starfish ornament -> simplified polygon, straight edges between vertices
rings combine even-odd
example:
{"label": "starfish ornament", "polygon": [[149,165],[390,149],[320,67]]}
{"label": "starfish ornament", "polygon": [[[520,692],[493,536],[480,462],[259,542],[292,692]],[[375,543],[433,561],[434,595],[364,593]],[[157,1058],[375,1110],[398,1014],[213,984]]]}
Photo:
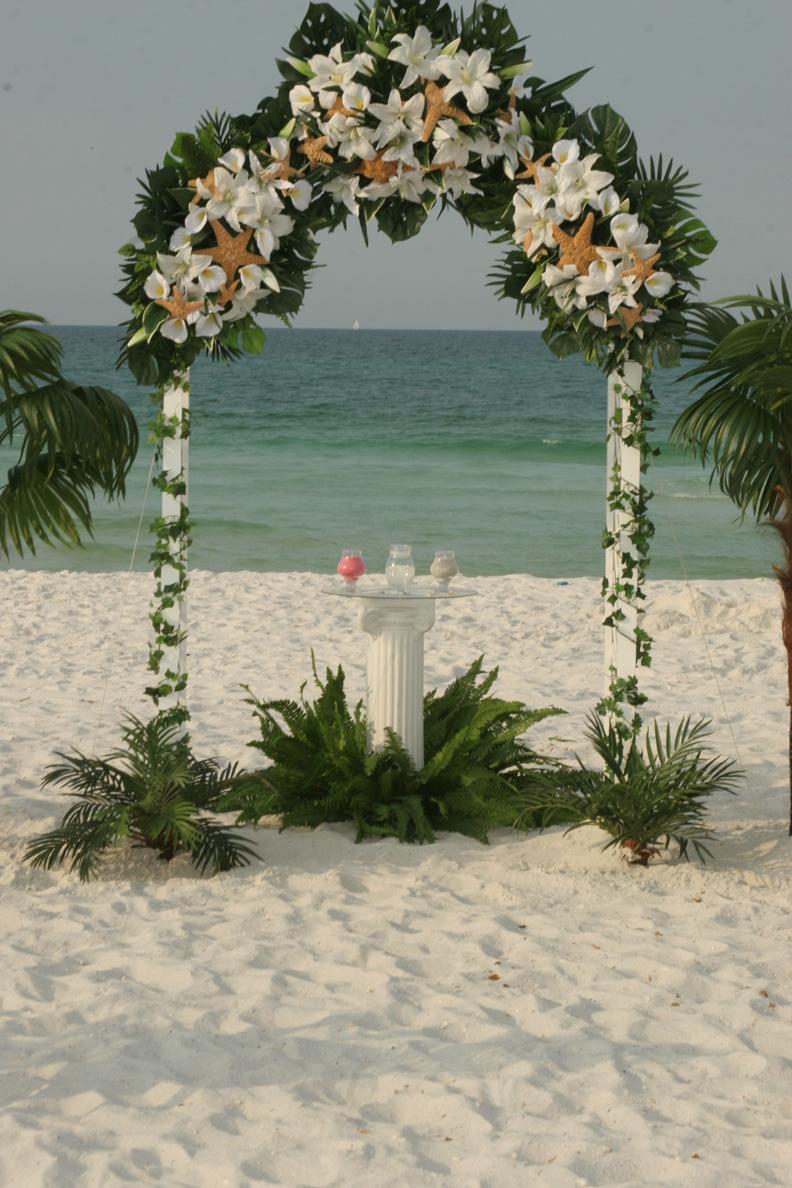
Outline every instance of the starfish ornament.
{"label": "starfish ornament", "polygon": [[305,140],[299,147],[299,152],[307,157],[311,167],[314,168],[320,164],[333,164],[334,158],[323,150],[328,142],[328,136],[321,136]]}
{"label": "starfish ornament", "polygon": [[642,259],[635,251],[630,251],[630,257],[632,261],[632,267],[623,271],[623,275],[627,276],[631,275],[636,277],[640,280],[642,284],[654,274],[655,270],[653,266],[660,258],[659,252],[646,259]]}
{"label": "starfish ornament", "polygon": [[327,111],[328,119],[337,114],[338,114],[348,117],[352,117],[355,113],[346,107],[343,103],[341,96],[337,95],[333,105]]}
{"label": "starfish ornament", "polygon": [[227,231],[219,220],[210,220],[210,226],[215,235],[216,245],[212,247],[200,247],[201,254],[211,256],[223,269],[230,284],[237,270],[247,264],[265,265],[269,263],[261,256],[248,251],[247,246],[253,233],[253,228],[248,228],[235,237]]}
{"label": "starfish ornament", "polygon": [[378,184],[384,184],[391,180],[399,171],[398,163],[394,161],[385,161],[381,155],[369,160],[363,160],[355,172],[367,179]]}
{"label": "starfish ornament", "polygon": [[217,299],[218,304],[225,305],[231,302],[237,290],[239,282],[235,280],[234,282],[225,286],[221,289]]}
{"label": "starfish ornament", "polygon": [[173,319],[186,319],[188,315],[198,310],[202,309],[204,304],[203,300],[193,301],[188,301],[179,289],[175,288],[171,297],[157,299],[156,303],[166,309]]}
{"label": "starfish ornament", "polygon": [[591,237],[594,224],[594,212],[589,212],[583,223],[574,236],[570,236],[557,225],[552,226],[552,234],[562,250],[557,265],[560,269],[569,264],[573,264],[581,276],[587,274],[590,264],[599,258],[598,248],[591,243]]}
{"label": "starfish ornament", "polygon": [[634,307],[623,306],[619,307],[619,317],[607,320],[606,327],[618,327],[627,332],[632,331],[636,325],[641,320],[643,313],[643,308],[640,304]]}
{"label": "starfish ornament", "polygon": [[532,180],[536,177],[537,169],[544,166],[546,161],[550,158],[551,154],[547,153],[533,161],[529,158],[521,156],[520,160],[525,167],[523,172],[515,174],[515,180]]}
{"label": "starfish ornament", "polygon": [[424,143],[429,141],[441,117],[447,117],[455,119],[460,123],[469,125],[474,122],[470,115],[461,108],[444,101],[442,89],[433,82],[428,82],[424,92],[426,100],[426,110],[424,118],[424,130],[422,138]]}

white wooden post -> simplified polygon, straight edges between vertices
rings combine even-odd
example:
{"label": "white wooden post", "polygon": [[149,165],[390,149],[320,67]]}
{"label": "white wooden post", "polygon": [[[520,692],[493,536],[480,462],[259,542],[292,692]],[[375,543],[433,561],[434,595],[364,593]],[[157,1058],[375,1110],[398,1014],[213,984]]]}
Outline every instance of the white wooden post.
{"label": "white wooden post", "polygon": [[[608,378],[608,417],[607,462],[608,491],[611,487],[614,466],[619,465],[622,484],[638,490],[641,485],[641,452],[639,447],[625,445],[620,436],[611,429],[614,416],[620,412],[623,434],[629,430],[629,406],[617,389],[623,388],[636,393],[642,386],[643,367],[635,362],[626,362],[621,372],[611,373]],[[626,617],[614,626],[606,628],[605,683],[606,692],[610,684],[614,669],[617,678],[628,678],[635,675],[637,669],[635,631],[637,624],[637,612],[635,607],[621,603],[620,607]],[[629,550],[629,541],[622,538],[622,531],[628,517],[625,512],[607,509],[607,529],[617,541],[606,550],[606,575],[611,591],[622,579],[622,545]]]}
{"label": "white wooden post", "polygon": [[[189,371],[175,378],[173,385],[165,390],[163,398],[163,416],[167,424],[174,419],[178,426],[174,435],[165,437],[163,442],[162,465],[166,478],[171,481],[182,479],[184,483],[184,492],[175,496],[163,490],[161,512],[163,518],[174,522],[179,519],[188,502],[189,437],[182,434],[182,426],[189,417]],[[180,676],[186,672],[187,652],[187,608],[186,595],[182,594],[163,614],[167,621],[179,634],[179,642],[174,646],[165,649],[161,664],[161,673],[172,672]],[[163,565],[161,580],[162,591],[167,595],[167,587],[178,583],[180,576],[179,569]],[[170,541],[169,550],[175,561],[187,564],[187,550],[179,538]],[[181,691],[161,701],[160,708],[166,710],[182,706],[186,701],[185,692]]]}

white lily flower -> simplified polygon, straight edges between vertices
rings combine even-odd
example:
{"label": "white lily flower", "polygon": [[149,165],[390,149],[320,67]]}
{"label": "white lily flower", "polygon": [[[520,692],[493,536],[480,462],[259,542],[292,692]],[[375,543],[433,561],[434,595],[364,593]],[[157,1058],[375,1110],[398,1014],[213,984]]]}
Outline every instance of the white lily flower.
{"label": "white lily flower", "polygon": [[607,328],[608,317],[605,311],[597,306],[587,311],[587,317],[592,324],[598,328],[603,330]]}
{"label": "white lily flower", "polygon": [[528,93],[528,89],[526,85],[530,70],[533,68],[534,62],[526,62],[524,70],[512,80],[508,95],[516,100],[525,97]]}
{"label": "white lily flower", "polygon": [[337,43],[330,51],[328,55],[317,54],[308,59],[308,64],[314,74],[308,84],[311,91],[315,92],[328,91],[336,89],[343,90],[352,82],[360,66],[360,55],[344,63],[341,43]]}
{"label": "white lily flower", "polygon": [[210,304],[206,312],[198,317],[195,324],[195,332],[198,337],[213,337],[219,333],[223,328],[223,320],[221,308],[218,304]]}
{"label": "white lily flower", "polygon": [[555,198],[555,204],[559,217],[563,221],[577,222],[580,219],[584,205],[581,197],[575,194],[559,192]]}
{"label": "white lily flower", "polygon": [[362,178],[357,174],[337,176],[324,185],[324,191],[333,195],[336,201],[342,203],[350,212],[353,216],[357,216],[359,212],[360,183]]}
{"label": "white lily flower", "polygon": [[227,280],[226,274],[222,267],[214,264],[211,257],[195,257],[207,260],[207,264],[201,267],[195,278],[203,294],[218,291],[226,284]]}
{"label": "white lily flower", "polygon": [[641,320],[643,323],[650,324],[658,323],[662,316],[661,311],[657,309],[648,309],[642,312]]}
{"label": "white lily flower", "polygon": [[280,286],[271,269],[261,267],[255,264],[249,264],[241,267],[237,274],[243,294],[254,292],[264,285],[276,292],[280,292]]}
{"label": "white lily flower", "polygon": [[239,216],[240,209],[249,204],[251,193],[250,179],[246,170],[240,169],[235,176],[223,167],[217,167],[214,171],[214,180],[215,190],[208,200],[206,208],[208,217],[212,219],[224,218],[235,231],[240,231]]}
{"label": "white lily flower", "polygon": [[407,34],[397,34],[391,39],[399,45],[388,54],[388,59],[407,67],[400,86],[408,87],[420,79],[435,81],[440,76],[440,72],[436,63],[440,50],[433,47],[431,33],[427,27],[419,26],[412,38]]}
{"label": "white lily flower", "polygon": [[533,188],[534,194],[532,202],[534,209],[541,209],[556,199],[559,192],[559,185],[557,168],[539,166],[536,170]]}
{"label": "white lily flower", "polygon": [[230,308],[221,315],[224,322],[231,322],[239,320],[246,316],[254,310],[259,299],[256,293],[250,292],[243,292],[235,295],[232,301]]}
{"label": "white lily flower", "polygon": [[406,134],[411,135],[417,141],[423,134],[423,116],[425,101],[423,94],[416,95],[407,100],[403,100],[399,90],[395,88],[391,90],[387,104],[371,103],[368,110],[379,122],[377,143],[381,147]]}
{"label": "white lily flower", "polygon": [[442,119],[438,124],[434,132],[433,141],[436,151],[433,164],[450,164],[457,167],[465,167],[468,163],[471,152],[474,146],[469,138],[464,135],[459,124],[454,119]]}
{"label": "white lily flower", "polygon": [[423,175],[420,167],[401,171],[397,178],[397,184],[396,191],[403,200],[418,204],[422,202],[424,194],[428,192],[435,194],[439,192],[439,186]]}
{"label": "white lily flower", "polygon": [[245,153],[241,148],[235,147],[226,152],[224,155],[219,158],[219,164],[231,172],[235,174],[244,166],[245,160]]}
{"label": "white lily flower", "polygon": [[182,344],[188,338],[188,329],[187,320],[180,318],[171,318],[162,323],[159,328],[159,332],[165,337],[178,344]]}
{"label": "white lily flower", "polygon": [[558,307],[565,312],[569,312],[575,308],[582,309],[586,308],[587,302],[586,297],[577,291],[577,267],[573,264],[568,264],[561,269],[549,263],[544,270],[542,278],[545,285],[549,290]]}
{"label": "white lily flower", "polygon": [[349,160],[355,157],[364,160],[373,160],[377,155],[373,142],[375,135],[375,130],[364,126],[354,119],[347,119],[345,129],[338,142],[339,154],[345,159]]}
{"label": "white lily flower", "polygon": [[578,292],[587,297],[597,295],[604,292],[610,292],[618,274],[615,265],[603,256],[591,263],[587,274],[579,279],[577,285]]}
{"label": "white lily flower", "polygon": [[544,270],[542,279],[547,288],[553,288],[560,284],[577,280],[578,274],[577,267],[573,264],[568,264],[561,268],[548,263]]}
{"label": "white lily flower", "polygon": [[368,109],[371,99],[371,91],[365,86],[358,83],[353,83],[345,88],[342,94],[342,105],[355,114],[364,112]]}
{"label": "white lily flower", "polygon": [[170,298],[170,284],[164,275],[158,270],[154,270],[149,275],[144,286],[144,292],[152,301],[156,301]]}
{"label": "white lily flower", "polygon": [[[533,152],[533,144],[531,138],[522,132],[520,122],[520,117],[517,109],[512,109],[508,120],[496,119],[496,127],[499,137],[499,142],[497,146],[492,146],[496,151],[494,155],[498,155],[506,159],[511,166],[513,171],[517,169],[520,157],[532,158]],[[482,161],[491,154],[482,153]]]}
{"label": "white lily flower", "polygon": [[294,222],[292,218],[281,213],[283,206],[275,191],[269,190],[257,194],[252,205],[243,209],[239,216],[245,225],[254,228],[256,243],[262,256],[268,260],[280,245],[280,238],[290,234],[294,227]]}
{"label": "white lily flower", "polygon": [[415,154],[415,140],[409,132],[404,132],[397,138],[389,142],[387,148],[382,154],[382,159],[386,161],[397,161],[408,167],[415,168],[419,166]]}
{"label": "white lily flower", "polygon": [[169,241],[169,247],[171,251],[178,251],[186,247],[190,247],[192,242],[192,236],[186,227],[179,227],[174,230]]}
{"label": "white lily flower", "polygon": [[610,218],[619,212],[620,202],[620,198],[612,186],[609,186],[599,193],[595,204],[597,209],[605,216]]}
{"label": "white lily flower", "polygon": [[558,174],[559,191],[565,198],[578,200],[582,206],[588,203],[596,205],[599,192],[613,182],[613,175],[591,168],[598,158],[598,154],[592,154],[581,160],[569,160],[560,166]]}
{"label": "white lily flower", "polygon": [[450,167],[443,171],[442,180],[442,187],[444,191],[451,193],[453,198],[458,198],[465,194],[478,194],[482,193],[472,184],[480,176],[463,167]]}
{"label": "white lily flower", "polygon": [[608,293],[608,306],[611,314],[614,314],[621,304],[635,309],[637,305],[634,295],[641,283],[638,277],[621,274],[617,274]]}
{"label": "white lily flower", "polygon": [[289,91],[289,101],[292,113],[294,117],[305,116],[310,116],[314,114],[315,96],[309,87],[303,84],[297,84]]}
{"label": "white lily flower", "polygon": [[658,271],[649,276],[644,282],[645,287],[653,298],[662,298],[670,291],[674,283],[674,278],[668,272],[662,271]]}
{"label": "white lily flower", "polygon": [[[206,208],[198,205],[192,205],[185,221],[185,231],[191,236],[198,234],[206,225],[208,217]],[[173,242],[171,246],[173,249]]]}
{"label": "white lily flower", "polygon": [[501,87],[501,79],[490,71],[491,51],[477,48],[470,56],[464,51],[460,51],[454,56],[443,55],[437,59],[437,66],[449,81],[443,90],[443,98],[448,103],[459,91],[464,95],[469,111],[474,114],[482,113],[489,104],[488,89],[496,90]]}
{"label": "white lily flower", "polygon": [[190,283],[195,281],[202,270],[213,263],[212,258],[205,255],[192,255],[191,247],[184,247],[177,252],[175,256],[171,256],[161,253],[157,253],[157,262],[161,273],[171,284],[176,284],[184,290]]}
{"label": "white lily flower", "polygon": [[611,233],[615,243],[624,250],[630,250],[644,245],[648,238],[648,228],[639,222],[637,215],[626,213],[621,213],[612,217],[610,225]]}
{"label": "white lily flower", "polygon": [[552,228],[560,221],[554,208],[551,205],[536,212],[530,202],[519,191],[514,197],[514,241],[524,247],[529,233],[532,238],[525,249],[530,259],[541,247],[552,247],[555,243]]}
{"label": "white lily flower", "polygon": [[282,180],[277,184],[282,193],[289,199],[296,210],[303,212],[308,209],[312,199],[312,186],[304,177],[295,181],[289,180]]}
{"label": "white lily flower", "polygon": [[560,165],[579,160],[580,150],[579,142],[575,139],[563,139],[554,143],[552,150],[552,155],[555,161]]}
{"label": "white lily flower", "polygon": [[378,182],[372,181],[363,189],[359,191],[360,198],[369,201],[379,200],[383,198],[388,198],[397,192],[398,186],[398,176],[396,175],[383,182]]}

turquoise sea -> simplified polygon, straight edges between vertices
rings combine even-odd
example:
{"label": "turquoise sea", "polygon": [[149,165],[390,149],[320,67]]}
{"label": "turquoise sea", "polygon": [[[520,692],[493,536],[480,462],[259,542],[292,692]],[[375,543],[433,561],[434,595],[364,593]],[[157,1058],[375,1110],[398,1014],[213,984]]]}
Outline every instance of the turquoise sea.
{"label": "turquoise sea", "polygon": [[[559,578],[602,573],[600,538],[604,520],[606,391],[603,376],[577,359],[556,360],[535,332],[288,330],[269,330],[264,354],[229,367],[204,361],[192,372],[191,505],[196,525],[190,563],[199,568],[330,571],[345,544],[362,547],[371,570],[382,567],[391,540],[411,542],[420,569],[426,569],[436,548],[455,548],[463,571],[472,574],[528,573]],[[700,466],[666,446],[669,428],[690,395],[675,373],[657,373],[657,441],[663,451],[650,474],[657,528],[652,575],[720,578],[769,575],[777,552],[771,532],[737,523],[733,506],[710,485]],[[108,570],[129,568],[151,455],[145,439],[125,503],[97,507],[95,540],[82,550],[40,549],[27,568]],[[66,374],[75,380],[112,387],[131,401],[144,425],[150,410],[149,397],[126,372],[114,372],[119,332],[115,327],[61,327]],[[134,568],[147,569],[148,538],[144,531]],[[156,497],[149,491],[144,511],[144,526],[156,513]]]}

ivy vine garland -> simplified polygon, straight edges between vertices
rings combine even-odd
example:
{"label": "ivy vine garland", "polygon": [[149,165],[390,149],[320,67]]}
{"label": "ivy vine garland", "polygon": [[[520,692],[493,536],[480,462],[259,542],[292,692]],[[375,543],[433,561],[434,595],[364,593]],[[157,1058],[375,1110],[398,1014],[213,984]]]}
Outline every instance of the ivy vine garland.
{"label": "ivy vine garland", "polygon": [[[123,247],[125,283],[119,296],[132,308],[123,357],[140,383],[165,385],[203,353],[224,361],[264,346],[256,314],[275,316],[289,323],[301,306],[318,250],[317,235],[357,219],[365,238],[372,222],[395,242],[417,234],[433,210],[455,209],[467,223],[507,246],[489,281],[499,295],[543,317],[545,340],[559,357],[577,352],[609,373],[630,359],[649,367],[676,364],[685,330],[684,308],[697,283],[694,271],[712,250],[715,241],[690,208],[695,191],[684,170],[660,159],[642,163],[627,123],[606,105],[578,115],[564,95],[586,70],[549,84],[536,75],[506,9],[485,2],[458,16],[441,0],[378,1],[346,16],[328,4],[311,4],[279,67],[283,82],[251,115],[205,117],[194,133],[178,133],[161,167],[147,172],[134,223],[139,242]],[[632,507],[635,580],[607,592],[611,616],[619,616],[621,600],[640,604],[650,530],[644,494]],[[631,406],[633,432],[645,433],[650,392],[646,384]],[[617,475],[611,477],[610,500],[630,499]],[[636,640],[640,662],[649,662],[648,638],[641,628]]]}

